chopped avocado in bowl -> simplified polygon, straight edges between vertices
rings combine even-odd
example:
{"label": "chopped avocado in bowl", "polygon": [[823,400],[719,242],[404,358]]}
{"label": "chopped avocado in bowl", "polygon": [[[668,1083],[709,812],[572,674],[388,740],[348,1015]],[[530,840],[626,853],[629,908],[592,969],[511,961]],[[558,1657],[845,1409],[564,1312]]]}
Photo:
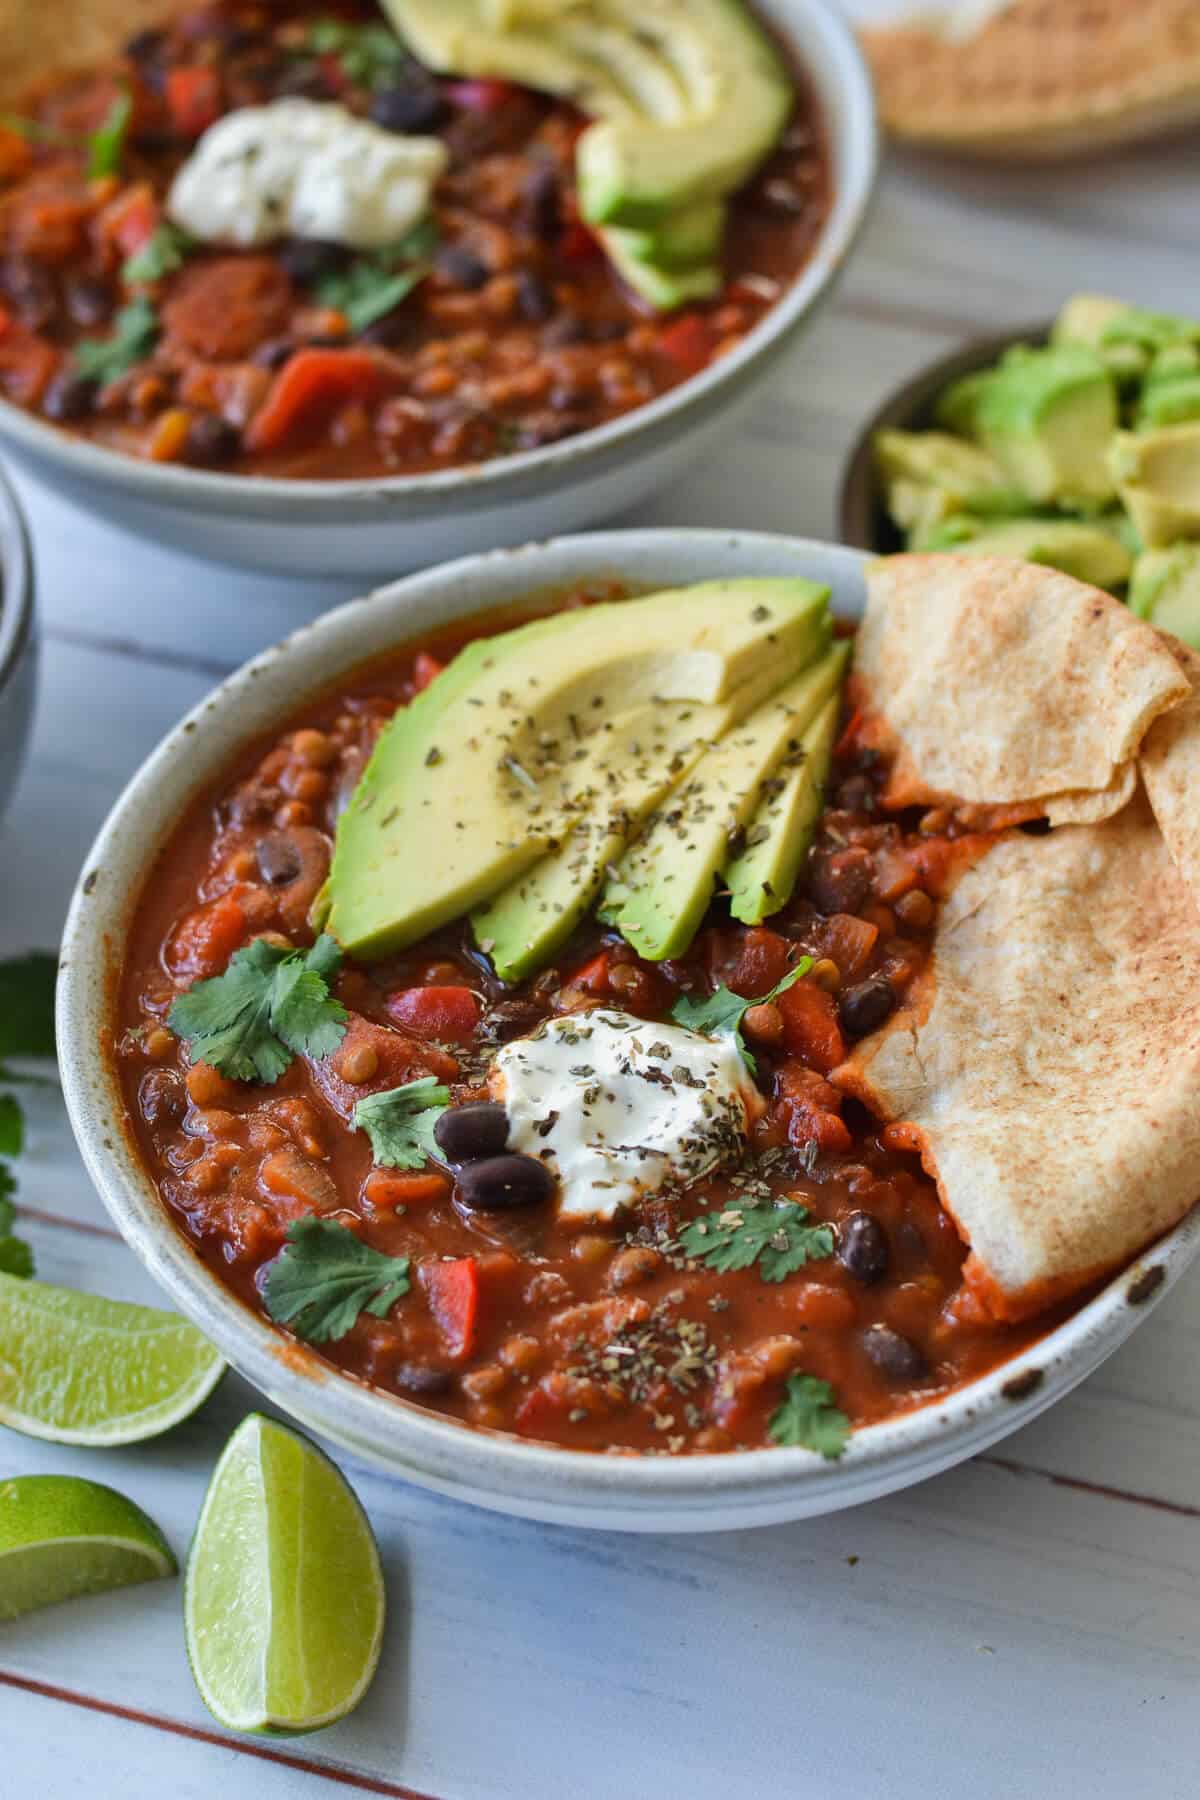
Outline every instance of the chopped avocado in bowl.
{"label": "chopped avocado in bowl", "polygon": [[1053,322],[978,342],[936,363],[890,398],[865,428],[846,467],[841,496],[841,534],[851,545],[885,552],[902,549],[1010,556],[1054,567],[1116,594],[1153,622],[1200,648],[1200,572],[1200,321],[1083,293],[1068,299]]}

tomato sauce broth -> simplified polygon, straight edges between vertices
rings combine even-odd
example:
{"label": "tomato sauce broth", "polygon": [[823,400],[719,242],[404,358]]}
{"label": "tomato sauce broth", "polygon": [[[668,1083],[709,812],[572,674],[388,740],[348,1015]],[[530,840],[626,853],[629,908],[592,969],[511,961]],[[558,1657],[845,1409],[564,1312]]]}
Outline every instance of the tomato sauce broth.
{"label": "tomato sauce broth", "polygon": [[[385,722],[471,638],[519,623],[542,605],[460,625],[341,681],[233,761],[226,775],[190,807],[149,873],[126,944],[119,994],[118,1057],[129,1128],[169,1213],[221,1281],[261,1313],[263,1281],[294,1220],[316,1216],[347,1226],[375,1250],[412,1259],[412,1288],[380,1318],[362,1311],[348,1333],[318,1350],[347,1374],[466,1423],[582,1450],[668,1454],[762,1446],[793,1373],[827,1382],[852,1425],[882,1420],[937,1399],[1029,1345],[1065,1311],[1016,1327],[988,1321],[961,1280],[965,1248],[900,1130],[884,1128],[826,1079],[860,1034],[874,1029],[924,974],[939,895],[996,837],[969,809],[886,817],[877,805],[884,767],[847,729],[840,744],[817,836],[794,898],[762,927],[735,924],[718,896],[685,957],[652,965],[594,921],[580,928],[547,970],[513,987],[500,983],[462,925],[445,928],[382,965],[343,965],[334,990],[350,1016],[343,1043],[320,1062],[298,1057],[272,1087],[233,1081],[188,1056],[165,1022],[173,1000],[196,980],[217,975],[251,939],[310,945],[309,908],[327,872],[334,822]],[[368,1137],[348,1123],[356,1099],[430,1074],[449,1086],[455,1106],[487,1098],[486,1070],[498,1047],[550,1018],[600,1005],[661,1021],[681,994],[703,997],[719,982],[746,998],[764,995],[803,954],[815,967],[774,1003],[747,1013],[743,1026],[765,1105],[742,1166],[649,1198],[611,1222],[559,1220],[553,1204],[502,1212],[468,1212],[446,1167],[409,1171],[374,1167]],[[772,1283],[754,1266],[722,1273],[684,1254],[678,1232],[700,1214],[789,1197],[833,1229],[835,1251]]]}

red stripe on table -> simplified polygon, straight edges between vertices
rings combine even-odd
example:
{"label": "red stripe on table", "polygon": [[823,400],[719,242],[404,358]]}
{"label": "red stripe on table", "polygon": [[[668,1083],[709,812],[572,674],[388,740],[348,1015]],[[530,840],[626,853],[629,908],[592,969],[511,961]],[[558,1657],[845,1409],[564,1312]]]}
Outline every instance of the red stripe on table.
{"label": "red stripe on table", "polygon": [[0,1684],[46,1698],[279,1765],[362,1792],[384,1796],[391,1800],[437,1800],[433,1796],[353,1769],[287,1753],[256,1740],[236,1738],[167,1717],[135,1709],[9,1671],[0,1669]]}
{"label": "red stripe on table", "polygon": [[72,1230],[94,1236],[121,1241],[121,1233],[112,1226],[85,1221],[51,1212],[32,1206],[21,1204],[17,1208],[19,1217],[54,1228]]}
{"label": "red stripe on table", "polygon": [[984,1453],[975,1460],[1017,1475],[1038,1477],[1054,1485],[1108,1499],[1145,1507],[1190,1519],[1200,1518],[1200,1507],[1173,1501],[1067,1475],[1033,1465]]}

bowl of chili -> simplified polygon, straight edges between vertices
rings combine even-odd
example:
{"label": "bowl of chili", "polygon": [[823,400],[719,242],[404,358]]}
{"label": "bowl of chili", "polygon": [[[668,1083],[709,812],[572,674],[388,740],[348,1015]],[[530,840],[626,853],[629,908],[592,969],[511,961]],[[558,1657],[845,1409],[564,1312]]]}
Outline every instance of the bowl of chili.
{"label": "bowl of chili", "polygon": [[20,773],[33,721],[37,651],[34,580],[32,554],[21,511],[12,490],[0,470],[0,815],[5,809]]}
{"label": "bowl of chili", "polygon": [[[629,531],[572,538],[464,560],[397,583],[309,625],[232,677],[165,739],[120,797],[83,870],[64,938],[58,1026],[67,1106],[88,1167],[117,1225],[157,1279],[248,1379],[308,1427],[407,1479],[491,1508],[558,1522],[629,1530],[730,1528],[806,1516],[865,1501],[943,1469],[1012,1431],[1074,1386],[1121,1342],[1197,1254],[1200,1222],[1193,1213],[1097,1292],[1024,1323],[928,1334],[960,1278],[965,1250],[914,1154],[882,1149],[866,1116],[842,1106],[825,1080],[832,1034],[873,1029],[867,995],[900,957],[919,962],[928,909],[898,903],[889,940],[841,843],[860,826],[871,766],[834,762],[838,815],[780,929],[735,927],[717,906],[689,952],[670,965],[644,965],[595,926],[559,955],[551,982],[498,985],[460,932],[443,931],[388,963],[378,978],[344,969],[338,987],[350,1020],[333,1077],[298,1057],[277,1088],[254,1089],[186,1056],[165,1020],[171,999],[267,928],[264,966],[313,934],[303,923],[329,863],[325,827],[380,727],[467,642],[549,608],[716,578],[803,576],[829,585],[844,630],[862,613],[865,557],[857,551],[783,538],[698,531]],[[685,1241],[675,1228],[539,1234],[521,1206],[463,1218],[436,1172],[373,1167],[363,1131],[348,1131],[348,1097],[406,1082],[464,1081],[468,1105],[448,1116],[483,1136],[472,1150],[437,1141],[448,1160],[494,1152],[478,1061],[564,1008],[623,1005],[651,1019],[676,1020],[671,994],[708,991],[715,980],[735,1008],[773,1094],[765,1129],[798,1152],[783,1185],[819,1171],[809,1196],[821,1222],[790,1217],[787,1242],[725,1244],[731,1223],[719,1210]],[[302,1290],[287,1307],[271,1273],[298,1218],[316,1259],[346,1250],[330,1213],[353,1224],[355,1268],[325,1271],[365,1285],[354,1324],[304,1325]],[[836,955],[861,978],[835,1012],[816,982],[793,980],[799,952]],[[767,1243],[792,1272],[785,1283],[755,1265]],[[779,996],[754,1019],[735,995]],[[404,1248],[418,1265],[411,1285],[395,1253]],[[797,1354],[831,1380],[797,1375]],[[800,1242],[814,1226],[829,1243]]]}
{"label": "bowl of chili", "polygon": [[[434,189],[432,221],[441,241],[413,251],[412,267],[379,269],[316,240],[290,239],[250,251],[188,249],[161,210],[184,147],[227,106],[255,105],[302,89],[375,113],[387,96],[358,90],[332,51],[299,64],[290,37],[329,23],[316,0],[241,19],[238,0],[137,35],[99,71],[44,80],[33,91],[28,141],[8,129],[0,142],[0,238],[8,243],[0,294],[0,436],[12,453],[79,504],[201,557],[304,574],[386,575],[443,556],[571,528],[642,500],[714,443],[732,407],[745,403],[826,295],[857,238],[874,182],[877,150],[871,86],[851,32],[821,0],[762,0],[762,20],[794,58],[797,113],[779,148],[732,202],[723,287],[713,298],[657,315],[623,286],[576,215],[571,150],[580,120],[568,105],[501,82],[425,81],[434,125],[450,146],[450,167]],[[102,146],[124,84],[135,103],[125,130],[127,173],[86,178],[85,127]],[[373,10],[363,1],[346,9],[353,29],[372,28]]]}

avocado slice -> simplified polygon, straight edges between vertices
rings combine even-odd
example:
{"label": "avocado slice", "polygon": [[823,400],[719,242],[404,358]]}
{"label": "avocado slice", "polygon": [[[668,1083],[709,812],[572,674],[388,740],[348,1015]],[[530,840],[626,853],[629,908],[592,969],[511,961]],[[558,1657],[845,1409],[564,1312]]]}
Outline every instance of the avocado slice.
{"label": "avocado slice", "polygon": [[[724,866],[723,877],[730,890],[730,910],[734,918],[746,924],[757,924],[784,906],[791,896],[813,838],[821,810],[833,754],[841,708],[840,690],[828,700],[804,735],[793,766],[775,775],[747,830],[745,848]],[[840,659],[839,681],[849,655],[849,644],[841,643],[831,653]]]}
{"label": "avocado slice", "polygon": [[1006,497],[1011,507],[1023,511],[1027,503],[1024,497],[1015,495],[998,463],[987,452],[963,438],[939,431],[911,432],[884,428],[874,435],[873,448],[876,467],[884,483],[888,513],[899,528],[907,531],[920,524],[931,524],[955,511],[981,509],[986,497]]}
{"label": "avocado slice", "polygon": [[1168,548],[1145,551],[1137,558],[1130,583],[1128,603],[1132,611],[1175,636],[1195,649],[1200,650],[1200,543],[1179,543]]}
{"label": "avocado slice", "polygon": [[968,521],[962,516],[944,523],[939,533],[931,533],[922,548],[951,550],[960,554],[1005,556],[1058,569],[1092,585],[1114,591],[1124,586],[1131,573],[1132,557],[1120,538],[1101,523],[1055,518],[1029,518],[995,522],[988,520]]}
{"label": "avocado slice", "polygon": [[559,614],[467,646],[447,669],[389,723],[339,825],[328,887],[328,928],[350,954],[368,961],[390,954],[491,897],[568,834],[595,783],[605,780],[607,727],[628,712],[672,701],[720,702],[765,668],[787,670],[806,660],[826,614],[825,590],[804,580],[719,581]]}
{"label": "avocado slice", "polygon": [[[626,228],[620,231],[620,240],[629,254],[665,269],[686,268],[716,261],[720,255],[727,214],[726,205],[718,199],[697,202],[667,216],[657,228],[642,230]],[[604,242],[618,227],[600,233]]]}
{"label": "avocado slice", "polygon": [[1118,432],[1109,448],[1109,465],[1121,499],[1148,550],[1167,547],[1181,539],[1200,538],[1200,422],[1190,422],[1138,433]]}
{"label": "avocado slice", "polygon": [[[605,751],[610,777],[594,794],[565,841],[471,916],[476,940],[503,981],[518,981],[547,963],[587,912],[610,870],[648,814],[677,787],[714,742],[776,690],[797,665],[766,667],[736,690],[725,702],[709,706],[663,701],[657,709],[640,709],[615,725]],[[828,637],[828,621],[813,615],[813,655],[818,654]]]}
{"label": "avocado slice", "polygon": [[628,245],[626,233],[618,226],[601,229],[599,235],[614,269],[629,287],[657,311],[670,311],[694,301],[709,298],[721,288],[723,276],[718,265],[701,263],[693,267],[669,268],[647,259]]}
{"label": "avocado slice", "polygon": [[999,463],[1010,481],[1035,503],[1095,504],[1110,499],[1114,488],[1104,454],[1118,423],[1115,384],[1101,357],[1085,346],[1065,344],[1042,349],[1012,348],[973,391],[970,432]]}
{"label": "avocado slice", "polygon": [[659,961],[682,953],[689,945],[710,902],[719,871],[728,856],[731,835],[748,826],[764,796],[764,787],[782,763],[801,748],[804,734],[838,685],[842,659],[830,652],[814,667],[795,677],[733,729],[701,758],[684,784],[673,792],[624,855],[606,883],[601,913],[644,958]]}
{"label": "avocado slice", "polygon": [[794,87],[780,56],[741,0],[607,0],[606,10],[643,41],[654,44],[676,70],[689,98],[686,121],[666,124],[653,114],[637,120],[606,118],[585,131],[576,150],[581,213],[592,224],[655,228],[671,211],[697,201],[724,197],[738,187],[770,150],[785,126],[793,105]]}

